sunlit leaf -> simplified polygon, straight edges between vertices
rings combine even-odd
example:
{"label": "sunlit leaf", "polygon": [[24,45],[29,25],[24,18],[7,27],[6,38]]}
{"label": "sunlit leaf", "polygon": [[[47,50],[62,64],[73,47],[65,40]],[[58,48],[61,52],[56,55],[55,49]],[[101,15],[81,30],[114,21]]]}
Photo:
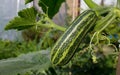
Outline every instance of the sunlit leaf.
{"label": "sunlit leaf", "polygon": [[5,28],[5,30],[14,29],[20,30],[32,27],[32,26],[36,25],[36,16],[37,12],[33,9],[35,8],[26,8],[28,9],[24,9],[19,12],[18,11],[18,16],[13,19],[9,22]]}

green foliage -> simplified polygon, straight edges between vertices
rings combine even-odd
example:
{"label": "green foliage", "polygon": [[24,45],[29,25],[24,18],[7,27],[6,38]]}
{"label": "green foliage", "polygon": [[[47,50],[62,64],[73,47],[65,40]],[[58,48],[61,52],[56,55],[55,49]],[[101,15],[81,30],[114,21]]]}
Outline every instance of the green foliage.
{"label": "green foliage", "polygon": [[21,10],[23,11],[18,12],[18,17],[16,17],[8,23],[6,27],[5,28],[6,30],[11,29],[15,29],[20,30],[29,28],[35,25],[36,25],[36,18],[37,12],[33,9],[35,8],[29,8],[25,9]]}
{"label": "green foliage", "polygon": [[8,40],[3,40],[5,41],[0,40],[0,59],[4,59],[12,57],[16,57],[21,54],[24,53],[26,53],[40,50],[39,47],[35,41],[31,41],[27,42],[24,41],[20,42],[16,42],[18,41],[13,42]]}
{"label": "green foliage", "polygon": [[51,0],[53,1],[49,0],[39,0],[39,4],[42,8],[42,10],[50,17],[48,18],[53,18],[54,15],[58,12],[61,5],[65,0]]}
{"label": "green foliage", "polygon": [[52,49],[51,48],[60,36],[61,34],[62,33],[55,30],[50,30],[46,32],[45,32],[41,38],[39,44],[38,42],[40,49],[44,49],[48,48]]}
{"label": "green foliage", "polygon": [[48,31],[45,29],[41,28],[36,31],[37,30],[33,28],[28,30],[27,30],[22,33],[23,37],[24,37],[24,41],[16,41],[4,40],[0,40],[0,59],[4,59],[12,57],[16,57],[21,54],[23,53],[27,54],[25,53],[32,52],[42,50],[51,49],[51,48],[60,36],[61,34],[61,32],[57,30],[48,30]]}
{"label": "green foliage", "polygon": [[[60,5],[66,0],[52,0],[54,1],[46,0],[39,0],[39,4],[42,8],[45,14],[41,14],[37,15],[38,14],[34,8],[29,8],[22,10],[18,13],[18,17],[15,18],[7,25],[6,30],[13,29],[21,30],[31,28],[35,28],[36,35],[38,36],[41,34],[39,42],[35,40],[36,41],[31,41],[23,42],[25,41],[20,42],[2,41],[0,39],[0,59],[4,59],[5,60],[0,60],[0,75],[16,75],[17,73],[21,73],[17,75],[70,75],[68,74],[77,75],[115,75],[116,66],[118,54],[118,44],[119,46],[118,40],[120,37],[120,29],[119,25],[120,21],[120,17],[119,12],[120,12],[119,7],[108,7],[101,7],[97,10],[98,9],[94,9],[97,13],[99,18],[95,28],[94,28],[92,32],[89,33],[80,46],[80,47],[77,52],[73,58],[67,65],[59,67],[57,66],[53,66],[49,60],[49,56],[50,54],[48,50],[44,51],[39,51],[37,50],[45,49],[49,48],[50,50],[59,37],[61,33],[56,33],[56,29],[60,30],[61,31],[65,31],[66,28],[57,25],[49,18],[51,18],[59,11]],[[98,5],[91,3],[92,0],[90,2],[86,3],[90,8],[91,9],[96,8]],[[26,4],[33,1],[34,0],[25,0]],[[37,22],[36,17],[40,18]],[[23,53],[25,53],[25,55],[19,55]],[[106,50],[106,47],[103,46],[108,46]],[[15,58],[10,58],[11,57],[17,57]],[[28,52],[32,52],[33,53],[28,53]],[[5,58],[9,58],[9,59],[5,59]],[[31,34],[30,31],[29,34]],[[44,29],[42,30],[39,29]],[[41,32],[40,34],[38,33]]]}
{"label": "green foliage", "polygon": [[[116,52],[110,50],[113,48],[109,46],[105,46],[102,44],[100,45],[99,43],[99,46],[94,48],[95,49],[91,50],[88,48],[87,47],[83,50],[79,49],[81,50],[77,53],[76,54],[71,61],[72,63],[71,68],[73,69],[72,73],[74,74],[72,75],[80,75],[78,74],[87,75],[115,75],[116,69],[117,59],[117,55],[115,55],[119,53],[117,52],[116,54],[112,54]],[[105,49],[105,47],[107,48],[109,49]],[[108,52],[105,52],[106,51]],[[77,70],[74,70],[75,69]]]}
{"label": "green foliage", "polygon": [[[39,0],[39,6],[42,7],[43,12],[47,14],[49,17],[50,18],[52,19],[57,12],[59,12],[59,9],[62,4],[65,0],[51,0],[53,1],[49,0]],[[26,4],[33,1],[34,0],[25,0],[25,4]]]}
{"label": "green foliage", "polygon": [[54,28],[62,31],[65,31],[66,28],[60,26],[55,24],[46,14],[39,14],[39,16],[37,12],[32,6],[31,8],[27,8],[22,10],[18,12],[18,17],[16,17],[12,20],[6,25],[5,30],[14,29],[20,30],[24,30],[32,27],[36,27],[36,31],[38,27],[50,28]]}

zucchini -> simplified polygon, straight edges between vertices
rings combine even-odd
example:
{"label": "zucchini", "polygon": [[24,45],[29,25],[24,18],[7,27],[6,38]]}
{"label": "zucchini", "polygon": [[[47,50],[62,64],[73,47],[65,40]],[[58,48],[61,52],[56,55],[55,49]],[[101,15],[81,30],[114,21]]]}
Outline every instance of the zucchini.
{"label": "zucchini", "polygon": [[96,13],[92,10],[88,10],[84,11],[84,12],[79,15],[81,16],[79,16],[74,20],[70,26],[65,32],[58,40],[52,49],[51,54],[51,60],[52,64],[56,65],[57,66],[62,66],[68,63],[75,53],[80,44],[87,34],[91,29],[92,28],[93,28],[96,22],[97,18]]}

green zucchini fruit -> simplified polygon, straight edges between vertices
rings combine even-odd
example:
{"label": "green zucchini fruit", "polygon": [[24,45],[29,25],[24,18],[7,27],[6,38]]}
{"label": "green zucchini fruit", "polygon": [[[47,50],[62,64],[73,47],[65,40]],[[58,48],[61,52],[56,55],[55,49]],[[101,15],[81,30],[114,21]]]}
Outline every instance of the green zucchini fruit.
{"label": "green zucchini fruit", "polygon": [[97,18],[96,13],[94,11],[90,10],[88,10],[84,11],[84,12],[79,15],[81,16],[79,16],[74,20],[70,26],[58,40],[52,49],[51,54],[51,60],[52,64],[56,65],[57,66],[62,66],[68,63],[75,53],[80,44],[83,39],[85,39],[85,37],[89,32],[91,29],[92,28],[93,28],[96,22]]}

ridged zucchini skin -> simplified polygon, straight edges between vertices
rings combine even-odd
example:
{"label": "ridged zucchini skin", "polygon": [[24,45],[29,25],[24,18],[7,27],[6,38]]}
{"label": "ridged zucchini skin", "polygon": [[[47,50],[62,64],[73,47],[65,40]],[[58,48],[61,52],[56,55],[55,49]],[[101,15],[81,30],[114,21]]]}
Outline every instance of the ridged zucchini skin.
{"label": "ridged zucchini skin", "polygon": [[58,40],[52,49],[51,54],[51,60],[52,64],[54,64],[56,66],[62,66],[68,63],[75,53],[80,44],[87,34],[91,29],[92,28],[93,28],[97,20],[97,17],[95,12],[91,10],[88,10],[84,11],[84,12],[79,15],[81,16],[79,16],[72,22],[70,26],[65,32]]}

